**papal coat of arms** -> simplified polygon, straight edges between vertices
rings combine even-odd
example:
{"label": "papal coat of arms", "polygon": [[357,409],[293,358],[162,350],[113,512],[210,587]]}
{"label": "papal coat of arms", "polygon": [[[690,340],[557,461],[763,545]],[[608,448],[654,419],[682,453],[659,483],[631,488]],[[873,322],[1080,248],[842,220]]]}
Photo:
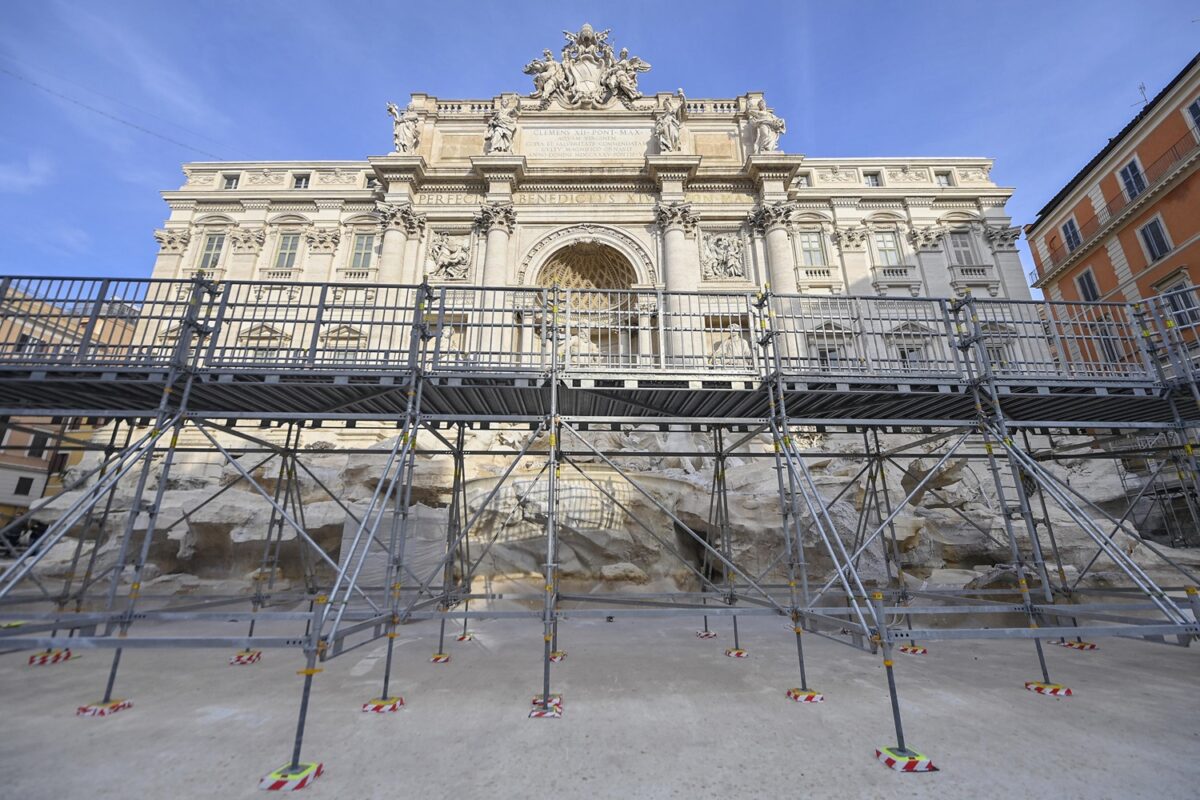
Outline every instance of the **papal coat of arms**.
{"label": "papal coat of arms", "polygon": [[553,100],[569,108],[595,108],[604,107],[616,101],[628,103],[643,96],[637,87],[638,74],[649,71],[651,65],[623,49],[616,55],[607,40],[611,30],[597,32],[587,23],[576,33],[563,31],[567,42],[561,53],[561,61],[557,61],[550,50],[543,50],[543,59],[535,60],[526,65],[524,72],[533,77],[535,88],[531,96],[548,104]]}

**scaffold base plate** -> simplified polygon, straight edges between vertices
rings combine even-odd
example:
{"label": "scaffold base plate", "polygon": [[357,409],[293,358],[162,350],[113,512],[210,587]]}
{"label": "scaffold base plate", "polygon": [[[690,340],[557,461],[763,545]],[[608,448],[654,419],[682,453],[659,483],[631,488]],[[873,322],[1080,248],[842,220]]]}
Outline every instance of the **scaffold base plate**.
{"label": "scaffold base plate", "polygon": [[461,642],[466,642],[474,640],[474,632],[469,631],[456,637],[456,641]]}
{"label": "scaffold base plate", "polygon": [[727,648],[725,651],[725,655],[732,658],[747,658],[748,654],[746,650],[738,648]]}
{"label": "scaffold base plate", "polygon": [[313,763],[301,763],[296,770],[292,770],[289,764],[263,777],[258,787],[263,790],[278,791],[289,791],[303,789],[310,785],[323,774],[324,768],[323,763],[315,762]]}
{"label": "scaffold base plate", "polygon": [[902,645],[897,648],[899,652],[910,655],[926,655],[928,652],[927,648],[914,645]]}
{"label": "scaffold base plate", "polygon": [[371,713],[387,713],[399,711],[405,707],[405,702],[403,698],[399,696],[391,696],[391,697],[371,699],[362,705],[362,712]]}
{"label": "scaffold base plate", "polygon": [[1050,696],[1058,696],[1063,697],[1072,696],[1073,692],[1070,688],[1057,684],[1046,683],[1038,681],[1026,681],[1024,685],[1027,690],[1040,694]]}
{"label": "scaffold base plate", "polygon": [[[554,707],[562,707],[563,703],[562,694],[556,693],[551,693],[548,705]],[[543,705],[542,700],[543,696],[539,694],[534,697],[531,704],[536,707],[539,707]]]}
{"label": "scaffold base plate", "polygon": [[902,750],[892,747],[884,747],[876,750],[876,756],[879,761],[893,770],[904,772],[934,772],[938,770],[926,756],[917,752],[909,750]]}
{"label": "scaffold base plate", "polygon": [[100,717],[109,716],[118,712],[132,707],[132,702],[124,699],[115,699],[107,702],[99,701],[77,707],[76,716],[91,716]]}
{"label": "scaffold base plate", "polygon": [[563,710],[561,705],[552,705],[545,707],[539,705],[533,708],[529,713],[529,718],[561,718],[563,714]]}
{"label": "scaffold base plate", "polygon": [[567,657],[567,651],[552,651],[549,657],[549,660],[554,663],[558,663],[564,661]]}
{"label": "scaffold base plate", "polygon": [[1095,643],[1078,641],[1062,641],[1057,643],[1061,646],[1081,651],[1093,651],[1098,649],[1098,647]]}
{"label": "scaffold base plate", "polygon": [[73,655],[70,649],[53,649],[29,656],[28,665],[33,666],[40,666],[59,663],[72,659]]}
{"label": "scaffold base plate", "polygon": [[435,653],[430,658],[430,663],[440,664],[449,663],[451,659],[451,655],[444,653]]}
{"label": "scaffold base plate", "polygon": [[819,703],[824,702],[824,695],[820,693],[810,690],[804,690],[797,688],[791,688],[786,691],[786,696],[790,699],[796,702],[807,703]]}
{"label": "scaffold base plate", "polygon": [[697,631],[696,634],[697,638],[704,639],[712,639],[717,638],[717,633],[714,631],[701,630],[703,631]]}
{"label": "scaffold base plate", "polygon": [[251,665],[259,662],[262,657],[262,652],[255,650],[245,650],[234,654],[229,660],[229,665]]}

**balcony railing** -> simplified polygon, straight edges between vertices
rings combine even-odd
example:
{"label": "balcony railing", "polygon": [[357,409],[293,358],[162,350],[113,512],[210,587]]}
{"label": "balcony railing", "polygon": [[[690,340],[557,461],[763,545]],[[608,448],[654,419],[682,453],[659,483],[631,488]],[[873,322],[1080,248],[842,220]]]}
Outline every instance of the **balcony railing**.
{"label": "balcony railing", "polygon": [[1119,195],[1102,207],[1092,216],[1079,225],[1080,241],[1077,246],[1071,247],[1064,243],[1048,253],[1047,265],[1042,271],[1042,276],[1068,261],[1075,253],[1088,249],[1112,219],[1117,216],[1138,198],[1155,191],[1177,166],[1196,155],[1200,150],[1200,139],[1195,131],[1190,130],[1161,156],[1149,165],[1144,171],[1145,187],[1132,196],[1128,196],[1123,186]]}
{"label": "balcony railing", "polygon": [[[1140,308],[1124,303],[1077,303],[976,299],[967,318],[948,299],[775,294],[766,305],[755,291],[680,292],[455,286],[425,287],[366,283],[226,282],[0,277],[0,371],[130,373],[160,372],[185,359],[196,372],[391,374],[419,369],[434,375],[558,375],[601,380],[656,379],[686,376],[695,380],[761,381],[777,369],[799,380],[965,383],[986,364],[997,379],[1010,383],[1157,384],[1165,377],[1190,378],[1197,369],[1190,354],[1200,349],[1200,302],[1191,294],[1147,301]],[[981,358],[977,369],[969,370],[964,359]],[[763,352],[764,331],[774,348]]]}

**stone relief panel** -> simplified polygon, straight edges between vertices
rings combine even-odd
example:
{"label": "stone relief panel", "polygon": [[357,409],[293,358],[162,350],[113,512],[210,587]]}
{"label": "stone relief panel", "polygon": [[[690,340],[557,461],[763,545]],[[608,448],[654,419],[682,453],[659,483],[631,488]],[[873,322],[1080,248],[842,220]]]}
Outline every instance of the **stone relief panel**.
{"label": "stone relief panel", "polygon": [[358,170],[336,170],[321,170],[316,173],[316,182],[323,185],[357,186],[360,174]]}
{"label": "stone relief panel", "polygon": [[745,240],[740,232],[717,233],[702,233],[701,252],[702,280],[709,281],[745,280],[747,273],[745,260],[746,256]]}
{"label": "stone relief panel", "polygon": [[432,231],[427,254],[425,271],[430,281],[439,282],[462,282],[467,280],[470,269],[471,255],[473,248],[473,236],[469,234],[461,234],[444,231]]}
{"label": "stone relief panel", "polygon": [[928,183],[932,180],[929,170],[924,168],[913,168],[906,165],[897,168],[891,168],[887,170],[887,178],[890,183],[905,184],[924,183]]}
{"label": "stone relief panel", "polygon": [[857,183],[859,179],[857,169],[834,166],[827,168],[821,168],[816,170],[817,179],[821,182],[828,183]]}
{"label": "stone relief panel", "polygon": [[267,169],[263,169],[247,173],[246,178],[247,185],[260,186],[283,186],[286,176],[284,171],[274,171]]}

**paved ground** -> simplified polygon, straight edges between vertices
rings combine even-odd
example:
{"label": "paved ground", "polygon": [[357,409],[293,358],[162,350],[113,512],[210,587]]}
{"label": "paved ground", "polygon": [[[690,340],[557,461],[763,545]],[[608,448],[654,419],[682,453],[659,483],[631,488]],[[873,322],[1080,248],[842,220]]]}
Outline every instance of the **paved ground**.
{"label": "paved ground", "polygon": [[[429,664],[437,627],[430,622],[402,628],[396,683],[410,707],[397,715],[362,714],[359,705],[379,692],[383,646],[372,645],[328,663],[316,680],[304,757],[325,762],[327,773],[304,795],[316,798],[513,798],[943,797],[1196,798],[1200,776],[1200,650],[1105,639],[1093,654],[1048,647],[1053,678],[1075,689],[1075,698],[1050,699],[1022,689],[1037,671],[1032,646],[1025,643],[943,643],[924,657],[896,656],[908,743],[928,754],[943,771],[920,775],[896,774],[873,760],[875,746],[894,743],[885,680],[879,658],[807,636],[811,683],[828,695],[824,705],[792,704],[783,695],[796,681],[793,637],[778,618],[744,621],[745,661],[722,656],[732,638],[726,621],[717,640],[699,641],[688,621],[617,619],[564,621],[561,633],[570,658],[554,667],[555,691],[564,692],[566,714],[559,720],[527,720],[530,697],[540,690],[541,629],[537,621],[476,622],[477,641],[450,644],[451,664]],[[109,656],[98,650],[66,664],[30,669],[19,652],[0,656],[0,693],[6,725],[0,748],[0,796],[15,798],[258,798],[257,780],[289,756],[303,664],[298,653],[269,652],[255,667],[228,667],[222,650],[148,651],[127,651],[117,691],[135,706],[108,719],[75,718],[74,707],[101,694]]]}

